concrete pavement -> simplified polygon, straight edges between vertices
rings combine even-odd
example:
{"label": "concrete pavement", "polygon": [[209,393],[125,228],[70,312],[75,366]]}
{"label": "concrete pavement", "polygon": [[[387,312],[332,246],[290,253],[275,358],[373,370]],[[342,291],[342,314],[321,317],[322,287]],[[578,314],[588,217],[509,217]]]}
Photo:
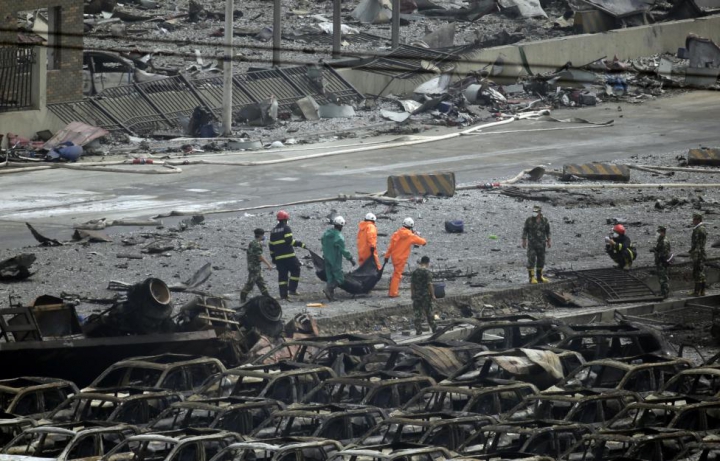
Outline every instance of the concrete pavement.
{"label": "concrete pavement", "polygon": [[[333,196],[342,193],[384,190],[388,174],[407,172],[454,171],[459,182],[485,182],[511,177],[524,167],[541,163],[557,167],[568,162],[605,161],[632,155],[642,156],[656,152],[682,151],[699,145],[720,146],[720,133],[717,129],[717,109],[720,105],[720,93],[696,91],[676,96],[654,100],[638,105],[622,104],[620,112],[616,104],[608,103],[592,108],[557,110],[552,115],[557,118],[581,117],[598,122],[615,119],[615,126],[596,128],[589,125],[563,124],[540,121],[519,121],[472,135],[420,145],[305,160],[285,164],[244,167],[209,165],[183,167],[183,173],[176,175],[138,175],[80,171],[54,170],[1,176],[3,197],[0,203],[0,230],[4,237],[1,244],[5,249],[34,243],[24,224],[25,220],[38,225],[51,237],[67,238],[67,229],[74,224],[102,217],[111,219],[144,217],[173,210],[229,209]],[[361,140],[349,139],[321,145],[314,151],[253,152],[219,159],[235,161],[264,160],[331,151],[342,145],[376,142],[378,137]],[[434,128],[423,132],[422,136],[434,136],[457,130]],[[393,140],[398,136],[384,136],[379,140]]]}

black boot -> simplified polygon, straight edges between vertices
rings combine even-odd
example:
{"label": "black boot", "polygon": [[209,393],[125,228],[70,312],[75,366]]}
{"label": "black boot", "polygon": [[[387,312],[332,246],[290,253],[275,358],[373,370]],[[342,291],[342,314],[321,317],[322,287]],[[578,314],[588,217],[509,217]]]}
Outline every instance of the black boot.
{"label": "black boot", "polygon": [[696,282],[695,284],[694,282],[694,291],[689,295],[695,297],[699,296],[700,286],[700,284]]}
{"label": "black boot", "polygon": [[705,296],[705,290],[706,284],[705,282],[701,282],[700,284],[699,291],[699,296]]}
{"label": "black boot", "polygon": [[247,293],[243,292],[241,292],[241,294],[240,299],[241,303],[245,303],[247,300]]}

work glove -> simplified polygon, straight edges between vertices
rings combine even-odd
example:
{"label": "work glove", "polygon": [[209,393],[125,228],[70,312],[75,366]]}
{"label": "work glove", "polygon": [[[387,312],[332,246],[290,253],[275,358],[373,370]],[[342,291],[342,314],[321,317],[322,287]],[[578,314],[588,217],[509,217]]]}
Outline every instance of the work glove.
{"label": "work glove", "polygon": [[384,261],[385,265],[386,264],[389,262],[390,258],[385,258]]}
{"label": "work glove", "polygon": [[353,268],[356,264],[356,262],[353,257],[352,259],[351,257],[350,262],[351,266],[353,266]]}
{"label": "work glove", "polygon": [[372,247],[370,248],[371,254],[372,256],[375,252],[375,248],[373,247]]}

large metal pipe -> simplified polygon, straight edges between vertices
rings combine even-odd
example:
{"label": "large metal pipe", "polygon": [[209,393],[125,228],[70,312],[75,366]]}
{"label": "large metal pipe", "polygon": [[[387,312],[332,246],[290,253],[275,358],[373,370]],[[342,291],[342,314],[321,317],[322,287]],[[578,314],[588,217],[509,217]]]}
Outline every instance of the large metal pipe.
{"label": "large metal pipe", "polygon": [[281,4],[281,0],[274,0],[273,21],[273,55],[272,59],[273,67],[279,67],[281,63],[280,59],[281,39],[282,28],[281,23],[281,15],[282,11]]}
{"label": "large metal pipe", "polygon": [[232,96],[233,52],[232,48],[233,42],[233,18],[234,0],[226,0],[224,41],[225,45],[223,67],[223,93],[222,116],[223,136],[232,136]]}
{"label": "large metal pipe", "polygon": [[399,44],[400,20],[400,0],[392,0],[392,36],[391,41],[392,49],[398,48]]}
{"label": "large metal pipe", "polygon": [[341,19],[341,0],[333,0],[333,45],[332,58],[336,59],[340,58],[341,52],[341,36],[342,38],[341,27],[342,24]]}

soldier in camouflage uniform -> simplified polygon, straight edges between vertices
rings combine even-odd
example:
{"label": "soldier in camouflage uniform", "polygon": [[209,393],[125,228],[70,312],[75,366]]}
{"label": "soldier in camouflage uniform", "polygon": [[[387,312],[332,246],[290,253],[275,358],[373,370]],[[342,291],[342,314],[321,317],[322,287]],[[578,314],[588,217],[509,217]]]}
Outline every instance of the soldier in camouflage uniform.
{"label": "soldier in camouflage uniform", "polygon": [[[551,248],[551,235],[549,221],[542,214],[541,206],[533,206],[533,216],[527,218],[524,225],[522,233],[522,248],[527,248],[528,268],[529,282],[532,284],[549,282],[549,280],[543,276],[542,272],[545,264],[545,256],[546,248]],[[535,270],[537,267],[537,279],[535,276]]]}
{"label": "soldier in camouflage uniform", "polygon": [[705,286],[706,282],[704,268],[706,257],[705,247],[707,238],[707,232],[704,225],[702,215],[696,212],[693,216],[693,228],[691,240],[691,248],[689,252],[693,262],[693,268],[694,290],[691,296],[705,296]]}
{"label": "soldier in camouflage uniform", "polygon": [[651,250],[655,255],[656,273],[657,271],[658,280],[660,284],[661,294],[663,298],[667,298],[670,292],[669,287],[669,279],[667,270],[671,256],[671,246],[669,241],[666,236],[666,226],[658,226],[657,231],[657,239],[656,246]]}
{"label": "soldier in camouflage uniform", "polygon": [[417,335],[422,333],[423,316],[427,319],[429,325],[432,331],[435,332],[436,326],[432,312],[432,304],[435,299],[434,288],[432,282],[432,274],[429,269],[430,260],[428,256],[422,256],[419,267],[413,271],[411,278],[411,296],[413,303],[413,309],[415,317],[414,321]]}
{"label": "soldier in camouflage uniform", "polygon": [[266,264],[268,268],[273,269],[273,266],[264,258],[262,242],[264,241],[265,230],[259,228],[254,230],[255,239],[248,245],[247,254],[248,278],[246,283],[241,292],[241,302],[245,302],[249,293],[250,293],[256,284],[262,295],[266,296],[270,296],[268,288],[262,275],[261,262]]}

